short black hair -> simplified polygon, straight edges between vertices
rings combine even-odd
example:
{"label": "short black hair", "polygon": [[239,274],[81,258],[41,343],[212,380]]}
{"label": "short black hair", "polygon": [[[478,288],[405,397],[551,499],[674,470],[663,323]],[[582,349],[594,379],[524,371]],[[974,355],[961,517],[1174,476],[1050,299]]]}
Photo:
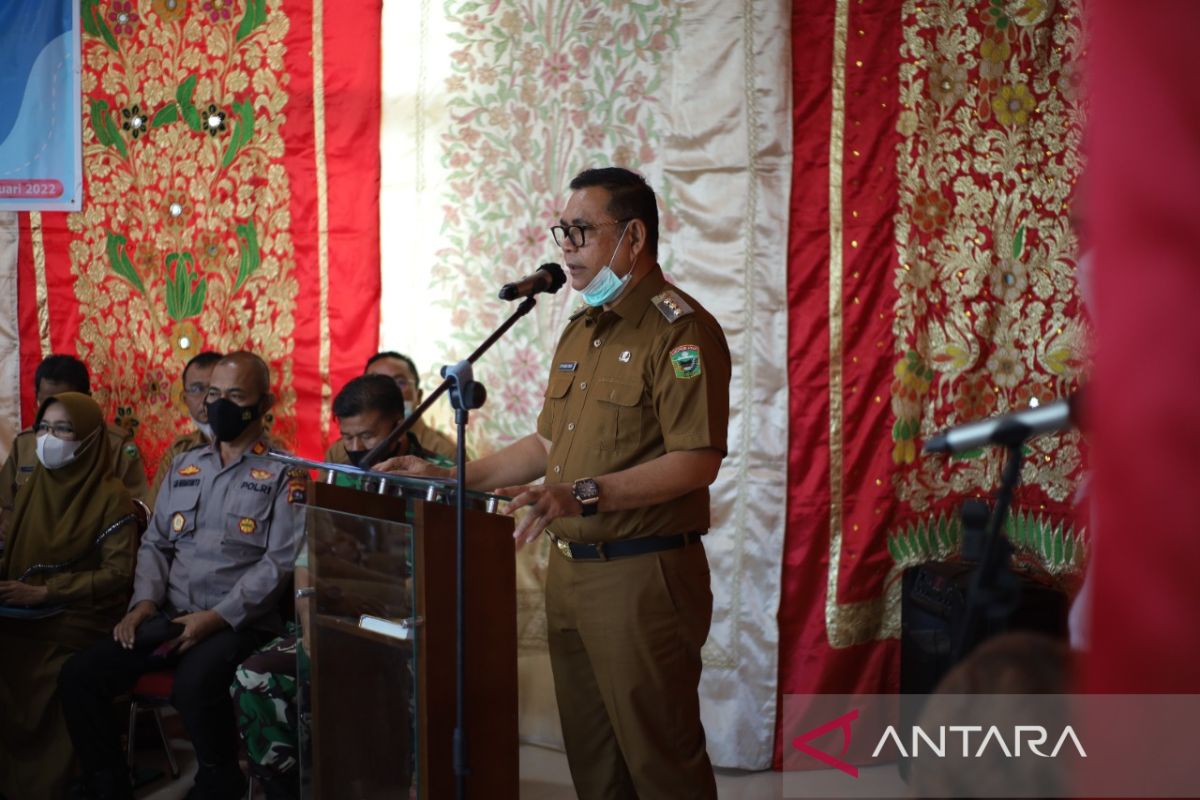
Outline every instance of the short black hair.
{"label": "short black hair", "polygon": [[185,378],[188,371],[194,366],[202,368],[215,366],[225,355],[212,351],[202,351],[188,360],[181,374],[181,378]]}
{"label": "short black hair", "polygon": [[74,356],[63,354],[53,354],[45,358],[40,362],[35,371],[35,393],[40,389],[40,385],[43,380],[47,380],[68,385],[72,390],[85,394],[90,394],[90,379],[87,367],[83,362]]}
{"label": "short black hair", "polygon": [[419,379],[419,371],[414,361],[406,355],[393,351],[381,351],[370,357],[364,367],[364,371],[377,361],[387,358],[391,358],[400,360],[404,362],[409,366],[414,377],[414,388],[420,390]]}
{"label": "short black hair", "polygon": [[370,411],[377,411],[387,414],[404,415],[404,397],[394,380],[385,375],[375,374],[365,374],[350,380],[334,398],[332,409],[335,416],[339,418],[354,417]]}
{"label": "short black hair", "polygon": [[570,182],[569,187],[572,191],[594,187],[604,188],[610,195],[607,211],[617,220],[641,219],[647,230],[647,246],[650,254],[656,257],[659,234],[659,224],[657,202],[655,193],[642,176],[627,169],[619,167],[584,169]]}

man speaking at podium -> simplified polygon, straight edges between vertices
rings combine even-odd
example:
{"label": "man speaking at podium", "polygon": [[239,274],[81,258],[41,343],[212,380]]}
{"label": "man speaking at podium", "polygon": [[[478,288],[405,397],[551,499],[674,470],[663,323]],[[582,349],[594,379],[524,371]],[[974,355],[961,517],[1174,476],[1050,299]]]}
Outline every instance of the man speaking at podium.
{"label": "man speaking at podium", "polygon": [[[654,192],[640,176],[619,167],[583,171],[569,184],[573,193],[553,234],[568,268],[571,283],[586,305],[571,317],[554,355],[536,433],[468,466],[467,485],[515,497],[511,509],[530,508],[513,534],[520,546],[546,532],[553,542],[546,590],[549,648],[567,755],[576,791],[581,798],[716,798],[716,788],[699,713],[698,689],[702,646],[708,635],[712,609],[709,573],[702,537],[709,527],[709,491],[725,454],[729,404],[730,355],[720,324],[692,298],[667,283],[657,262],[658,216]],[[447,472],[407,457],[384,462],[381,469],[447,477]],[[545,484],[526,485],[544,475]]]}

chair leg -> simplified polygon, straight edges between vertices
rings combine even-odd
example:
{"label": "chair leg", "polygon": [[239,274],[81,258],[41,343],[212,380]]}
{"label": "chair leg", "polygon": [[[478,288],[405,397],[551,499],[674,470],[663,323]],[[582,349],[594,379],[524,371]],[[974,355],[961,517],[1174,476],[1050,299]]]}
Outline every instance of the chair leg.
{"label": "chair leg", "polygon": [[177,779],[180,774],[180,770],[165,732],[160,709],[156,707],[152,709],[162,743],[167,757],[172,779]]}
{"label": "chair leg", "polygon": [[130,700],[130,711],[128,727],[127,754],[127,765],[132,770],[134,763],[135,736],[136,728],[136,723],[138,708],[136,700]]}

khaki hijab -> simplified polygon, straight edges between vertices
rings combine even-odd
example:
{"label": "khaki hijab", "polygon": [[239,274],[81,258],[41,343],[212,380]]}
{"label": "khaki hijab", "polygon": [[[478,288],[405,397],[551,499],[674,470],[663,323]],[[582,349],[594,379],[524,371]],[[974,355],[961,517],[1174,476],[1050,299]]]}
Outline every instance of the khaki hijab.
{"label": "khaki hijab", "polygon": [[85,555],[99,534],[123,516],[133,513],[133,504],[127,489],[112,473],[112,456],[101,409],[90,396],[72,391],[48,398],[40,407],[34,424],[35,430],[49,405],[56,402],[65,406],[81,444],[73,461],[54,470],[47,469],[38,461],[30,478],[18,491],[0,579],[17,579],[30,566],[41,563],[49,564],[65,562]]}

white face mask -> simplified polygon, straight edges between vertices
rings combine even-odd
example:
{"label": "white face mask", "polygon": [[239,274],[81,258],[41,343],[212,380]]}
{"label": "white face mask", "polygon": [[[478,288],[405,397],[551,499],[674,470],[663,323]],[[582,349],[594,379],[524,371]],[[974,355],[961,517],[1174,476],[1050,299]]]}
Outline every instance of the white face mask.
{"label": "white face mask", "polygon": [[36,453],[39,460],[46,468],[51,470],[59,468],[68,464],[75,460],[78,449],[84,443],[80,441],[65,441],[48,433],[38,436],[36,444]]}

